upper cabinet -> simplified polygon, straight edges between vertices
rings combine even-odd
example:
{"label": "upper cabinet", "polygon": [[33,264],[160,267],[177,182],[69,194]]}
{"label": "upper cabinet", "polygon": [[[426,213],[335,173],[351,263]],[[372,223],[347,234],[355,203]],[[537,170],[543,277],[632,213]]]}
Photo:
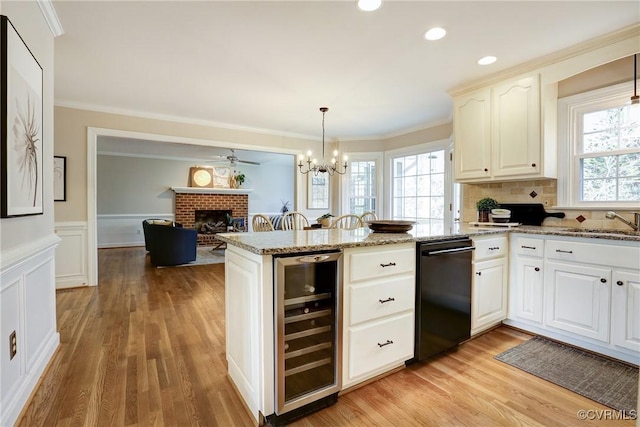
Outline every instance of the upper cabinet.
{"label": "upper cabinet", "polygon": [[[535,74],[521,78],[507,81],[454,98],[454,130],[455,180],[461,182],[483,182],[516,180],[538,178],[556,178],[555,155],[545,157],[545,143],[542,133],[545,127],[543,105],[550,105],[542,100],[539,75]],[[555,140],[551,145],[555,151]],[[552,121],[551,125],[555,125],[555,116]],[[548,110],[547,117],[551,118]]]}

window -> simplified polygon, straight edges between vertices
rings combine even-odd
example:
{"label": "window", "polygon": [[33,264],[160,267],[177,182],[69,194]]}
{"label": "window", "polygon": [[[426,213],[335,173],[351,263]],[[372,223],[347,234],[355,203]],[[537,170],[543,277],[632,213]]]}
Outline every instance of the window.
{"label": "window", "polygon": [[[623,84],[565,98],[559,101],[560,109],[559,125],[564,129],[565,140],[561,140],[561,149],[559,159],[559,188],[558,201],[559,205],[571,207],[596,207],[601,206],[636,207],[640,201],[640,105],[630,105],[631,84]],[[562,164],[568,164],[570,168],[563,168]]]}
{"label": "window", "polygon": [[402,156],[391,156],[391,172],[392,188],[391,215],[393,219],[414,220],[421,224],[429,225],[433,232],[445,231],[445,206],[449,206],[450,193],[446,176],[450,162],[445,161],[448,156],[446,148],[439,148],[431,151]]}

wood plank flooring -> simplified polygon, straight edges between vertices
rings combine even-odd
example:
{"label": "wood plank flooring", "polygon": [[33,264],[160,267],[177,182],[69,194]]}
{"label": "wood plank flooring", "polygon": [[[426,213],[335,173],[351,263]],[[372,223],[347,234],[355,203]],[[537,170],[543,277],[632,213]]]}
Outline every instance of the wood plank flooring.
{"label": "wood plank flooring", "polygon": [[[62,343],[18,425],[27,426],[252,426],[253,422],[227,377],[224,344],[224,264],[156,269],[151,267],[143,247],[99,250],[99,287],[57,291],[57,316]],[[577,410],[606,410],[604,406],[495,360],[493,356],[528,339],[528,335],[505,327],[501,327],[425,364],[417,364],[341,396],[336,404],[292,424],[298,427],[353,426],[587,426],[601,425],[633,426],[635,421],[578,420]]]}

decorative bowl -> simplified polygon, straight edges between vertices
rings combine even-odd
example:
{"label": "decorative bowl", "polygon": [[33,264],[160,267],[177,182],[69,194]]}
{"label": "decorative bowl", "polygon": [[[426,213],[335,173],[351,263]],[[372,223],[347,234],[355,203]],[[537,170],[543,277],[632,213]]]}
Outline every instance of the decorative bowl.
{"label": "decorative bowl", "polygon": [[386,233],[402,233],[411,230],[416,223],[415,221],[395,220],[370,220],[372,221],[365,221],[369,228],[375,232]]}

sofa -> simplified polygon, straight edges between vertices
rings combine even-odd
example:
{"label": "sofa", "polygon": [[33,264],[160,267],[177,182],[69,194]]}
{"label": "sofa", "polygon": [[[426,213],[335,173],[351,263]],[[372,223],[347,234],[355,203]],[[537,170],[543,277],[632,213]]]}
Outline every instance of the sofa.
{"label": "sofa", "polygon": [[152,219],[143,220],[143,228],[145,240],[145,246],[150,255],[150,261],[152,266],[168,266],[184,264],[195,261],[196,257],[197,241],[197,230],[184,228],[180,224],[169,221]]}

